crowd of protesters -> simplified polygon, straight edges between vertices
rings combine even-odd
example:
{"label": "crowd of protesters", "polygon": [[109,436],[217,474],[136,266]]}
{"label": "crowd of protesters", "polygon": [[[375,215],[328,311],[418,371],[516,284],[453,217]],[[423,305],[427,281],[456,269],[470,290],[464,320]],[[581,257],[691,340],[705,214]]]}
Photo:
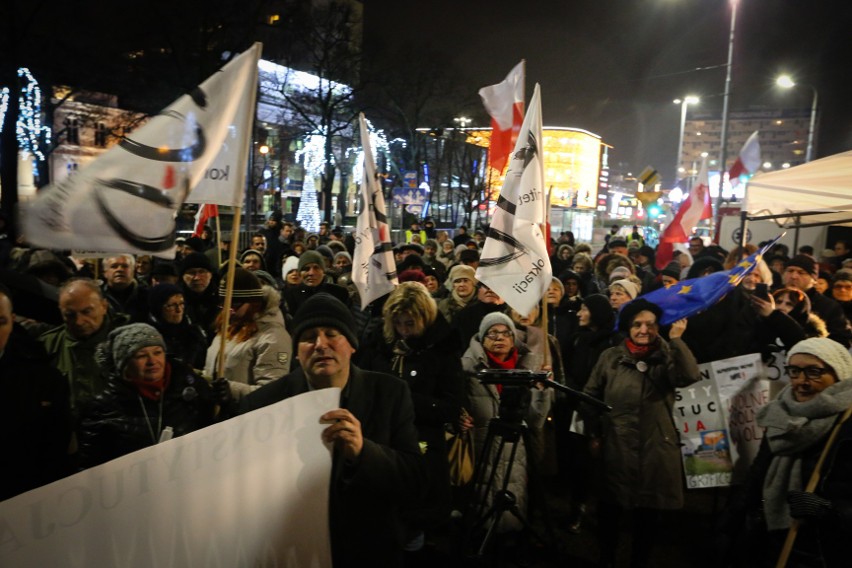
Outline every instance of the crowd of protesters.
{"label": "crowd of protesters", "polygon": [[[490,508],[505,479],[521,517],[532,513],[531,485],[548,476],[570,490],[569,533],[597,528],[601,566],[616,566],[621,519],[633,520],[630,566],[653,566],[658,512],[683,506],[683,478],[679,442],[671,411],[675,389],[699,380],[698,364],[754,353],[788,352],[790,384],[759,418],[768,434],[744,491],[736,493],[721,531],[732,536],[718,554],[720,566],[732,561],[743,521],[760,502],[772,505],[763,527],[770,541],[796,518],[804,524],[801,553],[833,567],[837,551],[820,539],[852,534],[852,448],[847,425],[831,451],[832,481],[806,493],[804,485],[837,415],[850,406],[846,381],[852,378],[852,252],[843,240],[818,256],[807,246],[795,252],[777,244],[736,288],[708,310],[663,327],[660,308],[644,299],[646,293],[734,267],[756,247],[726,251],[695,236],[659,271],[654,250],[636,230],[622,240],[614,226],[600,251],[564,232],[552,242],[553,279],[539,309],[520,315],[475,275],[487,232],[463,227],[441,231],[430,218],[411,224],[393,250],[400,285],[364,309],[351,277],[354,236],[325,223],[313,234],[274,213],[238,254],[227,327],[223,315],[229,240],[214,241],[212,233],[179,240],[174,261],[122,254],[94,261],[19,244],[0,250],[0,380],[4,389],[1,436],[5,450],[0,472],[0,499],[5,499],[70,474],[310,389],[346,384],[347,406],[330,414],[339,424],[326,432],[342,457],[335,469],[332,507],[350,523],[386,526],[388,534],[358,529],[379,548],[359,552],[359,543],[332,519],[332,545],[336,563],[358,565],[352,558],[413,563],[480,498]],[[607,415],[533,381],[523,394],[525,435],[512,454],[496,452],[490,425],[506,411],[506,387],[481,383],[475,374],[483,369],[545,371],[558,383],[601,400],[613,408]],[[493,484],[488,494],[451,486],[446,441],[450,434],[471,431],[477,456],[486,458]],[[509,533],[525,528],[517,516],[505,515],[496,530]],[[772,545],[750,563],[768,562],[781,546]],[[376,478],[404,485],[377,487]]]}

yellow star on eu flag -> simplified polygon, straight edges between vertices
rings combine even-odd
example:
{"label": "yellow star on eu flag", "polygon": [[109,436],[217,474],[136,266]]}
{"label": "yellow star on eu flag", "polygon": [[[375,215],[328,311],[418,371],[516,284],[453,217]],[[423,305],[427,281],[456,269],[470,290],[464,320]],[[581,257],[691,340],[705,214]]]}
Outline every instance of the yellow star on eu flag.
{"label": "yellow star on eu flag", "polygon": [[739,266],[737,267],[747,268],[751,266],[752,266],[753,263],[750,260],[746,259],[737,265]]}
{"label": "yellow star on eu flag", "polygon": [[692,286],[690,285],[685,285],[676,293],[681,294],[686,294],[692,291]]}

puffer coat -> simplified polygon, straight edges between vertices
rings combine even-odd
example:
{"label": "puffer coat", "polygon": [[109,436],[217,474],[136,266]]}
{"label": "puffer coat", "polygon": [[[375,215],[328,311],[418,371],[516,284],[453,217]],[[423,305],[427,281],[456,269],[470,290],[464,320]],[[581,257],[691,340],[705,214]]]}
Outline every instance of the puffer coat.
{"label": "puffer coat", "polygon": [[674,339],[669,342],[660,339],[660,348],[642,360],[648,365],[645,372],[640,371],[641,363],[631,355],[624,343],[604,351],[593,370],[584,391],[612,406],[612,412],[600,414],[586,412],[587,433],[601,438],[603,477],[601,498],[624,508],[676,509],[683,507],[683,477],[679,439],[672,417],[675,389],[697,382],[701,376],[695,358],[682,340]]}

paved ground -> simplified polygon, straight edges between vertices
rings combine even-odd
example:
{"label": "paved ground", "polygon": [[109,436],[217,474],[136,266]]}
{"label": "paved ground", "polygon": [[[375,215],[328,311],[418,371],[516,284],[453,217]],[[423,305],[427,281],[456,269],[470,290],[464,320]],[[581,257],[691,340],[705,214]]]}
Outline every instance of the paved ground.
{"label": "paved ground", "polygon": [[[566,530],[568,523],[568,500],[561,496],[555,479],[546,483],[550,516],[552,520],[555,547],[543,547],[526,535],[501,535],[495,541],[493,553],[484,559],[465,557],[458,552],[457,531],[452,528],[432,536],[426,548],[408,559],[407,566],[417,568],[422,566],[459,567],[561,567],[590,568],[596,566],[598,551],[597,541],[594,535],[594,510],[589,514],[579,535],[570,533]],[[665,515],[661,522],[659,545],[655,551],[652,564],[656,568],[700,568],[712,566],[714,511],[724,506],[725,490],[704,489],[688,491],[686,495],[686,505],[683,510]],[[618,554],[618,566],[628,567],[630,537],[625,526]],[[537,533],[547,535],[544,513],[539,508],[533,512],[532,521]]]}

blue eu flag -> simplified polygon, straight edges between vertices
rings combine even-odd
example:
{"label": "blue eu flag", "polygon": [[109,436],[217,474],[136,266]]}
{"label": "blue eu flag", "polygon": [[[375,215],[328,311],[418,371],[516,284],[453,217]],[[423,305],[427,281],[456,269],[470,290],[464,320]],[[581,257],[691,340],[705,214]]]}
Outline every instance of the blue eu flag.
{"label": "blue eu flag", "polygon": [[671,287],[658,289],[641,297],[659,306],[664,311],[659,325],[667,325],[705,310],[719,301],[732,290],[753,270],[765,252],[775,244],[783,235],[778,237],[742,261],[730,270],[714,273],[703,277],[681,281]]}

